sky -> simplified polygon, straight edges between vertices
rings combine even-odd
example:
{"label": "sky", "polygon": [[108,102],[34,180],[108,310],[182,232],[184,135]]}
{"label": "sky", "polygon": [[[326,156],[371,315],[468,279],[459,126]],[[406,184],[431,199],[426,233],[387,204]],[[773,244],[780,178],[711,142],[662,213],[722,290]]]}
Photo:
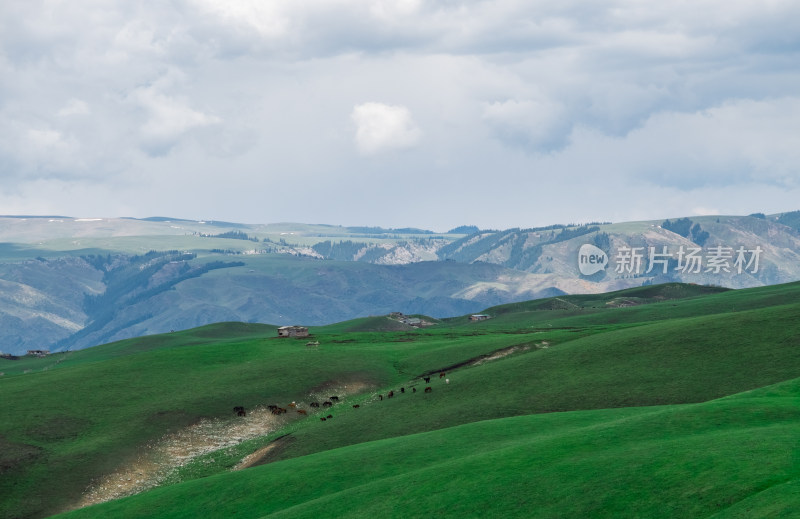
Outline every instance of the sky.
{"label": "sky", "polygon": [[130,217],[160,216],[253,223],[291,222],[424,228],[442,232],[462,224],[497,229],[576,222],[644,220],[708,214],[775,213],[800,209],[800,3],[795,0],[588,1],[185,0],[143,2],[3,0],[0,4],[0,214]]}

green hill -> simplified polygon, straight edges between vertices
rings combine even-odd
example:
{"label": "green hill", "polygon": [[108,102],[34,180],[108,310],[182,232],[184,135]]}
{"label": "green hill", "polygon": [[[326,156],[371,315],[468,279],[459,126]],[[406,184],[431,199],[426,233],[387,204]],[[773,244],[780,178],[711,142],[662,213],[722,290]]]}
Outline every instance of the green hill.
{"label": "green hill", "polygon": [[64,517],[231,517],[422,517],[427,515],[457,517],[711,517],[740,517],[791,516],[800,510],[800,468],[796,461],[796,439],[800,429],[800,391],[783,397],[722,399],[702,404],[533,415],[482,421],[435,431],[365,443],[190,482],[69,514]]}
{"label": "green hill", "polygon": [[[131,492],[155,485],[161,488],[73,512],[76,517],[246,517],[365,516],[410,517],[430,513],[460,517],[479,515],[534,517],[690,517],[746,513],[751,509],[787,514],[798,506],[796,440],[800,427],[798,397],[800,370],[800,284],[729,291],[682,285],[643,288],[603,295],[553,298],[571,303],[561,306],[539,302],[490,309],[491,320],[473,323],[462,317],[419,330],[386,330],[386,317],[310,329],[319,346],[307,346],[308,339],[277,339],[274,327],[231,323],[134,339],[42,359],[0,360],[0,396],[5,404],[0,410],[0,509],[5,517],[43,517],[75,507],[122,484],[121,478],[135,479],[158,456],[179,456],[166,447],[198,437],[209,438],[208,448],[185,455]],[[264,409],[269,403],[285,407],[293,401],[309,415],[292,412],[272,418]],[[330,410],[309,407],[334,394],[341,398]],[[237,418],[231,409],[244,405],[249,415]],[[614,302],[636,300],[631,307]]]}

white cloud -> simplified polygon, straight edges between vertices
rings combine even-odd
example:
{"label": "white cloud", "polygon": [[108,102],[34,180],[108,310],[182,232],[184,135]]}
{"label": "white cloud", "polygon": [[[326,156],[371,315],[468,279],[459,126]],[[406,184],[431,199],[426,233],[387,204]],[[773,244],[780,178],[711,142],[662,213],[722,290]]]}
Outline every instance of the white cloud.
{"label": "white cloud", "polygon": [[354,107],[350,117],[356,125],[355,143],[360,153],[367,155],[373,155],[388,151],[413,148],[418,142],[421,136],[421,132],[413,120],[410,111],[404,106],[389,105],[375,102],[367,102]]}
{"label": "white cloud", "polygon": [[609,144],[630,160],[631,171],[658,185],[688,189],[704,186],[719,186],[740,184],[744,182],[759,182],[791,187],[800,187],[800,148],[796,145],[800,128],[800,97],[759,100],[731,100],[714,107],[692,113],[666,112],[653,115],[641,127],[621,140]]}
{"label": "white cloud", "polygon": [[[71,136],[49,126],[33,126],[20,121],[0,121],[0,133],[3,137],[0,141],[0,178],[15,179],[30,179],[42,176],[51,177],[70,177],[76,175],[76,169],[82,168],[80,144]],[[10,181],[10,186],[3,186],[13,188],[14,181]]]}
{"label": "white cloud", "polygon": [[720,215],[721,213],[719,209],[703,207],[696,207],[692,209],[692,214],[698,216],[709,216]]}
{"label": "white cloud", "polygon": [[220,123],[221,119],[215,116],[206,114],[191,108],[187,99],[180,97],[173,97],[160,92],[158,85],[137,89],[131,97],[147,112],[147,119],[140,129],[143,147],[150,153],[156,155],[162,155],[170,150],[185,134],[194,129]]}
{"label": "white cloud", "polygon": [[513,146],[517,146],[533,151],[545,151],[563,147],[566,143],[571,127],[571,120],[564,107],[559,103],[545,99],[527,100],[510,100],[485,104],[483,117],[492,128],[496,136],[502,141]]}
{"label": "white cloud", "polygon": [[28,129],[25,141],[30,145],[31,154],[47,155],[51,150],[62,150],[66,148],[64,140],[62,136],[59,132],[49,129]]}
{"label": "white cloud", "polygon": [[293,2],[277,1],[244,0],[230,1],[206,0],[194,0],[193,3],[203,10],[225,22],[233,24],[238,27],[248,27],[256,30],[260,36],[274,38],[283,36],[287,33],[291,20]]}
{"label": "white cloud", "polygon": [[65,106],[60,109],[56,114],[61,117],[66,117],[76,115],[86,115],[90,112],[88,104],[86,102],[79,99],[73,99],[75,98],[69,100]]}
{"label": "white cloud", "polygon": [[381,0],[373,1],[369,2],[370,6],[369,9],[371,14],[377,18],[389,21],[396,20],[400,17],[407,17],[418,13],[421,6],[421,0],[395,0],[391,2]]}

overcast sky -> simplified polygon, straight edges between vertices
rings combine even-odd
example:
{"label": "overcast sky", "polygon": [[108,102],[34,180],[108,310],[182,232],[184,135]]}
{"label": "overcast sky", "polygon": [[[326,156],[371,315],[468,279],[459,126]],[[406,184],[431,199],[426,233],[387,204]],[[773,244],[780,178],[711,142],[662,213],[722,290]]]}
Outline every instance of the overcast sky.
{"label": "overcast sky", "polygon": [[577,1],[180,0],[145,2],[3,0],[0,4],[0,214],[54,214],[85,217],[160,216],[265,223],[289,221],[348,225],[413,226],[443,231],[465,223],[488,228],[528,227],[555,223],[649,219],[706,214],[769,213],[800,209],[800,3],[795,0]]}

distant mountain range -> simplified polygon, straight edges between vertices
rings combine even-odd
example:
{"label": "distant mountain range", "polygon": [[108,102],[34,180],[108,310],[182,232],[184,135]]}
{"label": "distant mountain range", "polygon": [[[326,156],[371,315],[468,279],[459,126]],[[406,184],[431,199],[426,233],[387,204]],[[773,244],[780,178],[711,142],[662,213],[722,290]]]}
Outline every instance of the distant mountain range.
{"label": "distant mountain range", "polygon": [[596,293],[642,285],[675,281],[739,288],[781,283],[800,279],[800,211],[773,215],[688,217],[659,221],[552,226],[527,229],[483,230],[467,225],[444,233],[409,228],[349,227],[287,223],[262,225],[166,218],[120,219],[0,216],[0,352],[19,355],[30,349],[77,349],[120,339],[226,321],[318,325],[395,311],[444,317],[480,311],[493,305],[563,294]]}

